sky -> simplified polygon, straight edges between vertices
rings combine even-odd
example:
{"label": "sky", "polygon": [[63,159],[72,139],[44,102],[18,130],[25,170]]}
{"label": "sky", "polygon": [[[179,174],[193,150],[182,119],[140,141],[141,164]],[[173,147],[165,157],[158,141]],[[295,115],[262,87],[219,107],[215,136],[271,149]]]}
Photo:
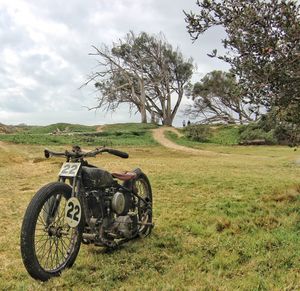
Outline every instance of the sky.
{"label": "sky", "polygon": [[[88,54],[94,52],[92,46],[110,45],[131,31],[137,34],[144,31],[150,34],[156,34],[163,32],[168,42],[172,44],[174,48],[179,47],[185,58],[192,57],[197,67],[193,80],[199,80],[207,73],[215,69],[227,70],[226,65],[219,60],[210,58],[206,55],[215,48],[222,49],[221,44],[223,33],[220,29],[214,29],[208,32],[194,43],[187,32],[183,10],[197,12],[196,0],[84,0],[63,1],[59,0],[0,0],[0,123],[11,124],[45,125],[60,122],[74,123],[91,125],[124,122],[140,122],[139,114],[130,114],[127,106],[123,106],[114,113],[104,112],[101,108],[96,111],[87,109],[97,105],[97,95],[91,87],[80,88],[90,73],[96,69],[97,63],[97,58]],[[182,111],[185,105],[191,102],[185,97],[173,125],[180,125],[184,117]]]}

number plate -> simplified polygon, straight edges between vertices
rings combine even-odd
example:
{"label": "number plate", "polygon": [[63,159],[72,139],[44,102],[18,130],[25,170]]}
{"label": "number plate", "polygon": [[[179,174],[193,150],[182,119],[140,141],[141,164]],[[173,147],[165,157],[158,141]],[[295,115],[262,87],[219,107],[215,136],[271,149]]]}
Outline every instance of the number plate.
{"label": "number plate", "polygon": [[75,197],[72,197],[67,201],[65,209],[65,220],[70,227],[74,227],[78,226],[79,223],[81,218],[81,208],[79,200]]}
{"label": "number plate", "polygon": [[67,163],[64,163],[59,173],[59,176],[62,177],[74,177],[76,176],[81,164],[79,163],[71,163],[65,162]]}

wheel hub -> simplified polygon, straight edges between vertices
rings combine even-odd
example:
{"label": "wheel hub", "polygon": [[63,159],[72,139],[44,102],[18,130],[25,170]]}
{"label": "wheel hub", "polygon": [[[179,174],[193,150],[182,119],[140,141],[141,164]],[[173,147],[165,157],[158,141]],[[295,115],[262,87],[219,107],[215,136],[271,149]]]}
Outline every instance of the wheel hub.
{"label": "wheel hub", "polygon": [[62,228],[60,227],[50,226],[48,230],[48,234],[50,237],[55,236],[58,238],[62,237]]}

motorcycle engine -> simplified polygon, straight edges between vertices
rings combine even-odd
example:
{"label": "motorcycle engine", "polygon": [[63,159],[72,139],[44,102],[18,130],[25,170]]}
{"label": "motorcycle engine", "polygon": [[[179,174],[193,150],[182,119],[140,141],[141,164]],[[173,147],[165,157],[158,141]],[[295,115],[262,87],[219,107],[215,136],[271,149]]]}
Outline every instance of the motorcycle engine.
{"label": "motorcycle engine", "polygon": [[127,214],[130,208],[132,208],[132,202],[131,197],[129,194],[121,192],[117,191],[119,192],[114,193],[111,203],[112,208],[115,213],[120,216],[123,216]]}
{"label": "motorcycle engine", "polygon": [[113,224],[112,230],[118,237],[129,238],[134,237],[137,232],[138,228],[138,219],[137,214],[130,211],[134,209],[134,204],[131,195],[125,192],[116,191],[114,194],[111,201],[111,205],[113,212],[117,215]]}
{"label": "motorcycle engine", "polygon": [[[138,218],[137,214],[132,212],[134,209],[134,201],[129,193],[124,193],[120,191],[116,191],[116,189],[111,188],[106,191],[97,190],[91,191],[87,193],[87,198],[88,206],[91,212],[93,218],[101,219],[101,223],[102,235],[104,235],[106,239],[110,239],[114,238],[116,239],[125,238],[129,239],[135,237],[138,231]],[[109,209],[113,210],[110,213]]]}

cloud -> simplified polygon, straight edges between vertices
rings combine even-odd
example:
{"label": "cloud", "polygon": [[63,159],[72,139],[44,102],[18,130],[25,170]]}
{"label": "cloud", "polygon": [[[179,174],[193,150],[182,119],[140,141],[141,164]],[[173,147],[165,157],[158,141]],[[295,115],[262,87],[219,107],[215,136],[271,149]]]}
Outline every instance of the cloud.
{"label": "cloud", "polygon": [[[92,107],[97,104],[96,97],[92,88],[78,89],[84,82],[87,76],[97,65],[96,59],[87,54],[93,51],[91,45],[99,46],[103,43],[110,45],[131,30],[138,34],[142,31],[153,33],[163,32],[170,43],[175,47],[179,46],[185,57],[193,57],[198,66],[198,73],[195,78],[213,69],[226,67],[218,61],[210,59],[205,55],[217,46],[224,32],[217,30],[212,34],[208,34],[195,43],[192,42],[186,30],[184,19],[183,9],[187,11],[191,10],[198,11],[194,1],[170,0],[159,1],[155,0],[119,0],[113,1],[93,0],[65,2],[60,0],[16,0],[10,1],[0,0],[0,56],[1,60],[0,73],[0,123],[40,123],[61,121],[91,124],[110,122],[114,120],[124,122],[132,119],[128,113],[128,109],[124,107],[111,117],[100,110],[96,115],[88,110],[84,106]],[[133,117],[138,120],[138,116]]]}

